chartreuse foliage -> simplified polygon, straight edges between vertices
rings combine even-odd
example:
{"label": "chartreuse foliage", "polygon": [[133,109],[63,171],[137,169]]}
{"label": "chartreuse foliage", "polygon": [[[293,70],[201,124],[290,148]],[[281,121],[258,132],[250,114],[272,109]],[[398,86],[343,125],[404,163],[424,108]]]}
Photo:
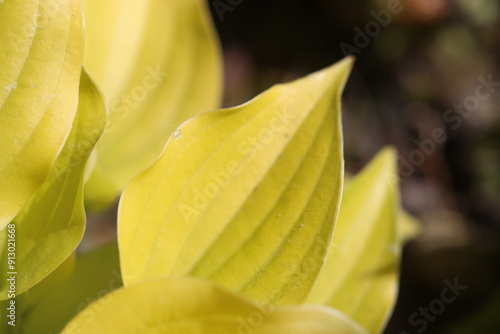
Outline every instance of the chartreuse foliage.
{"label": "chartreuse foliage", "polygon": [[326,304],[343,311],[368,330],[376,333],[382,330],[395,302],[399,277],[398,270],[401,245],[397,222],[399,209],[397,180],[392,176],[396,174],[396,157],[393,149],[384,149],[370,165],[346,185],[334,239],[331,245],[324,269],[308,302]]}
{"label": "chartreuse foliage", "polygon": [[191,278],[177,279],[167,279],[163,278],[142,282],[117,291],[109,297],[109,302],[97,312],[90,307],[81,312],[61,333],[68,334],[79,332],[100,334],[115,333],[165,333],[174,334],[197,333],[222,333],[289,334],[301,333],[322,334],[336,333],[349,334],[365,333],[357,324],[338,311],[326,307],[310,305],[286,306],[279,307],[262,305],[245,300],[240,296],[207,282]]}
{"label": "chartreuse foliage", "polygon": [[[344,165],[340,110],[341,94],[354,60],[349,58],[294,82],[276,85],[249,102],[235,108],[204,112],[217,107],[221,78],[219,50],[203,0],[84,0],[86,25],[80,0],[0,0],[0,312],[2,333],[246,333],[381,333],[395,303],[401,246],[418,232],[413,218],[400,209],[394,149],[384,149],[367,168],[344,184]],[[84,195],[93,209],[107,208],[123,191],[118,214],[118,243],[77,257],[74,252],[81,240],[85,226]],[[10,285],[6,284],[9,257],[7,226],[15,226],[16,327],[7,324]],[[87,38],[83,47],[84,25]]]}
{"label": "chartreuse foliage", "polygon": [[192,119],[178,128],[169,141],[160,159],[131,183],[122,196],[119,213],[119,236],[120,256],[125,285],[154,277],[187,275],[206,278],[264,302],[299,303],[306,299],[319,272],[332,235],[340,201],[343,171],[342,144],[340,125],[340,94],[353,61],[347,59],[329,68],[288,84],[275,86],[248,103],[236,108],[207,113]]}
{"label": "chartreuse foliage", "polygon": [[78,98],[78,91],[83,53],[83,37],[82,14],[79,0],[69,0],[65,1],[49,0],[41,1],[35,0],[13,1],[0,2],[0,230],[12,220],[27,201],[46,180],[52,167],[68,136],[76,113]]}
{"label": "chartreuse foliage", "polygon": [[[106,125],[106,111],[102,97],[84,70],[81,79],[78,111],[71,132],[61,153],[57,159],[47,179],[12,222],[16,225],[16,238],[18,242],[16,253],[17,271],[21,273],[16,279],[16,291],[21,293],[32,287],[60,265],[77,247],[83,235],[86,220],[83,202],[83,177],[87,160],[96,142],[99,138]],[[0,278],[3,283],[6,279],[7,267],[7,243],[3,243],[0,255],[0,261],[1,267]],[[8,285],[2,285],[0,289],[0,299],[7,299]],[[1,233],[8,233],[5,228]]]}
{"label": "chartreuse foliage", "polygon": [[110,123],[98,147],[97,165],[87,187],[86,197],[91,207],[97,209],[105,207],[117,199],[120,193],[133,177],[153,162],[161,152],[169,136],[180,123],[201,112],[217,108],[220,99],[222,74],[219,48],[206,6],[206,1],[198,0],[83,0],[87,22],[85,65],[95,78],[110,103]]}

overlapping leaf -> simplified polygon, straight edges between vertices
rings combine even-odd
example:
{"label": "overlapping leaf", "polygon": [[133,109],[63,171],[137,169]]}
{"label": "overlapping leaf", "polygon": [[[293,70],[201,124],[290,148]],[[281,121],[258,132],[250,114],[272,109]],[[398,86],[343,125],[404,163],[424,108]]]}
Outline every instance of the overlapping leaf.
{"label": "overlapping leaf", "polygon": [[157,158],[170,135],[180,123],[195,115],[218,107],[221,90],[221,75],[220,52],[204,0],[84,0],[87,23],[85,64],[102,89],[111,105],[110,115],[111,121],[102,141],[98,145],[98,159],[96,168],[86,187],[86,196],[91,207],[98,209],[112,202],[135,175],[147,167]]}
{"label": "overlapping leaf", "polygon": [[0,230],[12,220],[29,198],[33,195],[46,179],[69,134],[77,110],[79,81],[83,54],[83,41],[82,12],[79,0],[25,0],[23,1],[1,1],[0,7]]}
{"label": "overlapping leaf", "polygon": [[199,334],[240,333],[269,334],[329,334],[333,333],[344,334],[366,334],[364,330],[340,312],[322,306],[260,306],[205,281],[185,278],[183,279],[164,279],[148,281],[118,290],[109,295],[106,303],[99,301],[88,306],[63,330],[62,334],[79,333],[107,334],[112,333],[134,334],[139,333]]}
{"label": "overlapping leaf", "polygon": [[119,212],[119,240],[121,264],[125,285],[151,277],[188,275],[207,278],[220,284],[264,302],[285,303],[299,303],[306,299],[321,267],[330,241],[339,205],[343,174],[342,140],[340,125],[340,94],[351,67],[352,59],[347,59],[331,67],[291,83],[275,86],[248,103],[232,109],[206,113],[185,123],[174,132],[161,157],[153,166],[138,176],[127,188],[122,197]]}
{"label": "overlapping leaf", "polygon": [[[17,244],[16,253],[16,269],[18,273],[16,282],[18,294],[30,288],[56,269],[76,248],[80,241],[84,231],[86,218],[83,203],[83,177],[87,160],[106,125],[106,110],[102,97],[86,73],[82,71],[78,112],[70,135],[47,180],[25,206],[15,219]],[[1,267],[0,278],[4,283],[6,273],[13,270],[6,270],[7,259],[5,249],[8,245],[3,242],[0,260]],[[6,299],[7,285],[2,285],[0,289],[0,299]]]}
{"label": "overlapping leaf", "polygon": [[396,175],[395,152],[391,149],[385,149],[358,175],[353,179],[345,189],[334,237],[324,269],[319,276],[318,282],[308,302],[326,304],[340,310],[360,324],[371,333],[381,332],[394,306],[397,293],[401,244],[398,234],[399,200],[397,179],[391,176]]}

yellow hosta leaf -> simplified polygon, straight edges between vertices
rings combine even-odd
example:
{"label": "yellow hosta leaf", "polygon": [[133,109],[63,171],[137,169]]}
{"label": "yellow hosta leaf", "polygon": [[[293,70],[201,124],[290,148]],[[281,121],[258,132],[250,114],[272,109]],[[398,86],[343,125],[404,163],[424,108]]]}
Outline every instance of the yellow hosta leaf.
{"label": "yellow hosta leaf", "polygon": [[84,0],[87,28],[85,64],[100,86],[111,105],[110,114],[110,124],[98,147],[98,159],[96,168],[87,185],[86,197],[92,208],[98,209],[113,202],[131,179],[148,166],[158,157],[169,136],[180,123],[199,113],[217,108],[221,93],[221,62],[220,52],[205,1],[199,0]]}
{"label": "yellow hosta leaf", "polygon": [[[106,125],[106,110],[102,97],[85,72],[83,70],[81,78],[78,112],[70,135],[47,180],[25,206],[13,222],[16,232],[16,261],[15,270],[18,274],[16,282],[17,294],[27,290],[40,281],[58,267],[75,249],[79,243],[84,231],[86,218],[83,203],[83,178],[87,160]],[[1,247],[5,250],[0,254],[0,279],[4,283],[6,272],[14,271],[4,267],[8,264],[6,250],[7,244],[3,243]],[[0,299],[7,298],[8,285],[2,285],[0,289]]]}
{"label": "yellow hosta leaf", "polygon": [[69,134],[77,110],[79,81],[83,55],[83,36],[81,4],[79,0],[22,0],[6,0],[0,2],[0,231],[11,221],[46,179]]}
{"label": "yellow hosta leaf", "polygon": [[[399,211],[398,222],[399,237],[402,244],[403,245],[407,243],[418,236],[421,232],[421,224],[418,218],[414,216],[401,207]],[[344,180],[344,189],[348,188],[352,180],[352,176],[346,174]],[[386,173],[384,177],[389,178],[399,178],[398,174],[394,174]]]}
{"label": "yellow hosta leaf", "polygon": [[264,302],[285,303],[298,303],[306,299],[321,267],[330,241],[339,206],[343,175],[342,139],[340,125],[340,96],[352,64],[351,59],[347,59],[331,67],[291,83],[275,86],[249,102],[236,108],[207,113],[186,122],[172,135],[160,159],[150,168],[138,176],[126,189],[121,199],[119,211],[119,240],[121,264],[125,285],[151,277],[187,275],[206,278]]}
{"label": "yellow hosta leaf", "polygon": [[106,302],[99,300],[85,309],[65,327],[61,334],[85,333],[100,334],[116,333],[127,334],[147,333],[152,334],[213,334],[236,333],[273,334],[366,334],[362,328],[338,311],[323,306],[265,306],[253,303],[208,282],[187,278],[182,279],[166,279],[147,281],[118,290],[103,298],[108,298]]}
{"label": "yellow hosta leaf", "polygon": [[371,333],[380,333],[392,311],[397,296],[401,244],[398,235],[399,192],[397,179],[392,175],[397,175],[395,153],[393,149],[384,149],[360,174],[353,178],[345,190],[333,239],[327,260],[308,302],[326,304],[340,310],[357,322]]}
{"label": "yellow hosta leaf", "polygon": [[[87,306],[98,300],[100,301],[92,305],[96,308],[109,303],[108,293],[122,286],[121,279],[119,272],[118,251],[116,242],[84,255],[77,258],[72,275],[64,281],[55,286],[51,282],[60,279],[60,274],[55,272],[32,289],[27,292],[26,298],[20,300],[28,305],[27,312],[23,314],[22,329],[21,334],[36,334],[59,333],[69,321]],[[120,331],[112,331],[108,333],[114,333]],[[51,284],[48,288],[46,283]]]}

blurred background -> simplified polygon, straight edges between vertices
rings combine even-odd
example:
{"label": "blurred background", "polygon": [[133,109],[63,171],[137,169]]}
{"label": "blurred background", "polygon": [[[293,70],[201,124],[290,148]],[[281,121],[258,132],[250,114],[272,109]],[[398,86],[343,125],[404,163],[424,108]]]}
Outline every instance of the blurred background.
{"label": "blurred background", "polygon": [[[291,80],[334,63],[351,51],[358,59],[344,95],[343,114],[347,171],[356,173],[385,145],[394,145],[399,151],[402,198],[404,207],[420,219],[423,228],[420,236],[405,247],[403,257],[400,294],[397,306],[386,333],[500,333],[500,20],[500,0],[364,0],[350,1],[328,0],[225,0],[217,1],[209,0],[209,4],[224,50],[226,75],[225,106],[232,106],[246,101],[276,83]],[[468,286],[453,302],[439,304],[446,280]],[[412,314],[430,306],[434,307],[427,319],[421,314],[411,320]]]}
{"label": "blurred background", "polygon": [[[398,148],[403,206],[420,220],[422,228],[420,235],[404,247],[399,298],[386,333],[405,334],[421,333],[500,334],[500,7],[500,1],[496,0],[252,0],[207,0],[224,51],[225,71],[224,107],[233,106],[247,101],[276,83],[289,81],[330,65],[352,52],[357,59],[343,97],[343,116],[346,170],[355,174],[386,144]],[[90,221],[82,249],[90,249],[115,237],[115,209]],[[462,289],[452,302],[443,302],[441,294],[448,285],[458,284]]]}

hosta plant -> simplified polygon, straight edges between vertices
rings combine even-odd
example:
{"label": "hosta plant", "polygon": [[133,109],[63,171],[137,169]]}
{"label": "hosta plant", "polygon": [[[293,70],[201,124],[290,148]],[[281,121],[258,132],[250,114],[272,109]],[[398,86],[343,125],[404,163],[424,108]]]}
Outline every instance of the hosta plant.
{"label": "hosta plant", "polygon": [[[5,0],[0,2],[0,324],[1,333],[381,333],[396,301],[401,244],[415,233],[412,218],[400,210],[395,150],[385,147],[362,172],[345,178],[340,107],[341,94],[353,63],[351,57],[296,81],[274,86],[242,106],[217,110],[221,93],[221,54],[204,1],[198,0]],[[112,209],[119,197],[117,241],[103,248],[75,255],[84,233],[87,211],[99,212]]]}

